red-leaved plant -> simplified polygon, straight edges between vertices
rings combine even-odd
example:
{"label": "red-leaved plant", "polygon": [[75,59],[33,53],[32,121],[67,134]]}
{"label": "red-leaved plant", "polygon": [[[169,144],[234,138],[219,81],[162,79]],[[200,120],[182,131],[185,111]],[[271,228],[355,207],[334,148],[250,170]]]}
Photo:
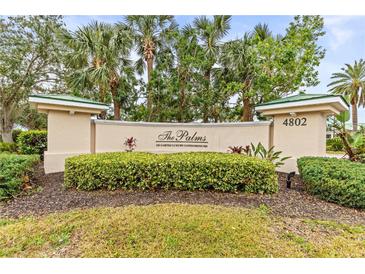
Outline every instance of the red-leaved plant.
{"label": "red-leaved plant", "polygon": [[124,144],[126,147],[125,151],[127,152],[131,152],[135,149],[136,145],[136,138],[132,137],[128,138],[127,137],[125,141]]}
{"label": "red-leaved plant", "polygon": [[242,147],[244,146],[230,146],[228,152],[232,153],[241,154],[248,154],[248,153],[250,149],[250,147],[248,146]]}

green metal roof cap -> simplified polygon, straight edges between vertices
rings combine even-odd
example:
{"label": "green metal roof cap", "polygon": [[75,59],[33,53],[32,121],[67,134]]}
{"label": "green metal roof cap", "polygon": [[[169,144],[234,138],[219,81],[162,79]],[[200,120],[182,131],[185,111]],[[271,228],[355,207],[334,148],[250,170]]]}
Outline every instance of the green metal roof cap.
{"label": "green metal roof cap", "polygon": [[338,97],[341,98],[344,103],[348,106],[350,106],[349,105],[344,98],[340,95],[320,94],[301,94],[297,95],[289,96],[287,97],[278,99],[256,105],[257,106],[265,106],[278,104],[282,104],[295,102],[302,101],[312,100],[324,98]]}
{"label": "green metal roof cap", "polygon": [[31,97],[38,98],[50,99],[53,100],[65,101],[81,103],[84,103],[97,105],[108,106],[108,105],[104,103],[98,102],[88,99],[74,96],[65,94],[33,94],[29,96]]}

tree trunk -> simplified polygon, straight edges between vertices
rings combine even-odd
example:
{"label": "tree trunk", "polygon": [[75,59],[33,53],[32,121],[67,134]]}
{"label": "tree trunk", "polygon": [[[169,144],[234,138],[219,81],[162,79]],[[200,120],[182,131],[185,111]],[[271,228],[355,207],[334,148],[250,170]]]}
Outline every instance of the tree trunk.
{"label": "tree trunk", "polygon": [[105,90],[100,84],[99,86],[99,99],[101,103],[105,103]]}
{"label": "tree trunk", "polygon": [[206,113],[204,113],[203,116],[203,123],[208,123],[209,121],[208,117]]}
{"label": "tree trunk", "polygon": [[2,141],[8,143],[13,143],[12,133],[11,129],[10,131],[5,131],[3,129],[1,133]]}
{"label": "tree trunk", "polygon": [[[105,90],[103,86],[101,85],[99,85],[99,98],[100,102],[105,103]],[[107,113],[106,111],[103,111],[97,116],[101,119],[106,119]]]}
{"label": "tree trunk", "polygon": [[98,116],[97,114],[98,119],[100,119],[105,120],[107,115],[106,111],[102,111]]}
{"label": "tree trunk", "polygon": [[241,121],[251,121],[253,120],[252,113],[252,108],[251,104],[250,99],[244,96],[243,97],[243,110],[241,118]]}
{"label": "tree trunk", "polygon": [[113,101],[114,111],[114,120],[121,120],[121,104],[119,100],[118,101],[117,91],[118,87],[118,83],[116,79],[113,79],[115,80],[111,82],[110,87],[111,92]]}
{"label": "tree trunk", "polygon": [[10,118],[11,114],[7,107],[6,106],[2,106],[1,108],[2,114],[1,112],[0,128],[2,140],[3,142],[12,143],[13,143],[12,133],[13,123]]}
{"label": "tree trunk", "polygon": [[177,119],[179,122],[183,122],[184,120],[185,102],[185,82],[184,80],[180,80],[180,85],[179,90],[180,88],[179,95],[179,113]]}
{"label": "tree trunk", "polygon": [[[210,84],[211,72],[211,68],[210,68],[205,71],[204,78],[206,81],[206,92],[209,99]],[[210,106],[210,102],[206,102],[205,100],[204,105],[204,107],[203,112],[204,110],[203,117],[203,121],[204,123],[208,123],[209,122],[209,118],[208,111]]]}
{"label": "tree trunk", "polygon": [[153,98],[152,89],[150,85],[151,84],[150,82],[152,77],[153,67],[153,57],[152,57],[148,59],[147,60],[147,75],[148,79],[147,92],[147,105],[148,117],[148,121],[150,121],[152,116],[152,107],[153,101],[152,103]]}
{"label": "tree trunk", "polygon": [[114,110],[114,120],[121,120],[121,107],[120,103],[116,100],[113,100]]}
{"label": "tree trunk", "polygon": [[[105,87],[104,89],[103,85],[99,84],[99,98],[100,102],[105,103]],[[101,66],[103,62],[102,61],[100,58],[96,58],[96,56],[93,60],[93,64],[97,70],[98,69],[101,67]]]}
{"label": "tree trunk", "polygon": [[359,160],[357,155],[356,154],[353,150],[351,146],[348,141],[346,133],[346,129],[344,128],[339,131],[338,135],[341,139],[343,143],[344,147],[344,148],[346,152],[349,157],[350,161],[357,161]]}
{"label": "tree trunk", "polygon": [[207,87],[209,88],[210,81],[211,75],[211,69],[209,69],[211,68],[207,69],[204,75],[204,79],[207,81]]}
{"label": "tree trunk", "polygon": [[357,106],[356,102],[355,102],[351,104],[352,106],[352,125],[353,131],[357,131],[358,129],[358,119]]}

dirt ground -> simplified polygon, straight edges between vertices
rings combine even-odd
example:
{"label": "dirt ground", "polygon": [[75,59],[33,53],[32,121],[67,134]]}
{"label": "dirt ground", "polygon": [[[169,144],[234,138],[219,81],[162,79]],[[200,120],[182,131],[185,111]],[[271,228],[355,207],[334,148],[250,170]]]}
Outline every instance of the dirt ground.
{"label": "dirt ground", "polygon": [[303,185],[298,175],[292,179],[293,182],[291,190],[286,188],[286,174],[279,173],[279,181],[280,189],[278,193],[274,195],[264,195],[241,193],[225,193],[210,191],[179,191],[171,190],[167,191],[163,190],[153,191],[139,191],[135,190],[131,191],[122,190],[110,191],[102,190],[89,192],[72,189],[64,189],[63,184],[63,173],[58,173],[45,175],[41,163],[36,170],[33,180],[35,188],[29,195],[22,195],[5,203],[0,204],[0,217],[16,217],[28,215],[42,215],[54,212],[65,211],[78,208],[105,207],[115,207],[129,205],[142,205],[164,203],[212,204],[217,205],[247,207],[257,207],[264,204],[270,208],[272,214],[287,217],[309,218],[327,220],[334,220],[351,224],[365,224],[365,211],[348,208],[323,201],[306,193],[303,189]]}

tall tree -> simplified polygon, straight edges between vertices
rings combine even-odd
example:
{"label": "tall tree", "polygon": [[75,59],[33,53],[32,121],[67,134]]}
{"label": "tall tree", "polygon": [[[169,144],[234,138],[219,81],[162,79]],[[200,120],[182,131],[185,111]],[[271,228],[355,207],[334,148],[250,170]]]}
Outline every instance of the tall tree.
{"label": "tall tree", "polygon": [[[137,52],[140,58],[136,63],[137,71],[142,75],[147,65],[147,74],[148,84],[150,83],[152,76],[155,60],[159,50],[166,41],[166,35],[170,32],[175,30],[177,26],[173,16],[163,16],[165,15],[157,16],[153,15],[139,16],[134,15],[132,16],[126,16],[125,21],[127,25],[131,28],[134,34],[134,38]],[[149,115],[148,121],[151,119],[153,102],[153,96],[151,87],[148,86],[147,91],[147,108]]]}
{"label": "tall tree", "polygon": [[[232,77],[227,83],[239,93],[240,99],[243,103],[243,109],[241,119],[245,121],[253,119],[253,106],[254,104],[282,97],[306,87],[313,86],[318,84],[318,72],[316,68],[319,64],[325,53],[324,49],[317,45],[318,39],[324,35],[323,28],[323,18],[316,16],[295,16],[283,36],[273,36],[266,25],[257,25],[252,33],[246,34],[244,38],[234,42],[229,42],[221,64],[229,71]],[[243,75],[248,75],[250,80],[243,84],[242,79],[244,79]],[[243,65],[235,61],[238,59],[247,63]],[[240,75],[241,81],[237,81],[237,75]],[[240,53],[239,49],[245,54]]]}
{"label": "tall tree", "polygon": [[254,104],[253,99],[255,92],[253,89],[257,74],[255,70],[258,62],[264,57],[261,53],[260,57],[257,47],[259,43],[266,43],[270,40],[273,40],[272,32],[269,29],[268,25],[260,23],[254,27],[253,33],[245,33],[242,39],[227,42],[223,47],[220,61],[224,68],[229,71],[229,88],[239,93],[239,99],[242,103],[242,108],[240,120],[243,121],[251,121],[253,117],[252,109]]}
{"label": "tall tree", "polygon": [[257,36],[259,39],[259,40],[263,41],[267,39],[268,38],[272,37],[272,33],[267,24],[263,24],[259,23],[254,28],[253,35]]}
{"label": "tall tree", "polygon": [[205,81],[205,88],[202,94],[203,110],[203,121],[208,123],[209,117],[209,108],[211,104],[214,99],[212,95],[211,88],[211,79],[213,66],[217,63],[219,56],[220,52],[220,48],[222,44],[222,38],[227,35],[230,28],[230,24],[231,16],[214,16],[212,20],[205,16],[198,17],[194,20],[193,25],[197,30],[200,43],[204,51],[205,57],[205,63],[203,66],[203,73]]}
{"label": "tall tree", "polygon": [[252,46],[252,40],[250,35],[246,33],[242,39],[227,42],[223,47],[220,61],[224,69],[228,70],[229,74],[230,89],[235,90],[240,92],[240,98],[242,101],[242,112],[240,120],[243,121],[248,121],[252,120],[251,104],[252,90],[252,85],[255,75],[254,67],[256,56]]}
{"label": "tall tree", "polygon": [[355,61],[353,65],[345,64],[345,67],[341,68],[342,72],[333,73],[331,78],[333,80],[328,86],[333,94],[339,94],[349,98],[351,104],[352,112],[352,126],[354,131],[358,131],[358,106],[363,106],[364,108],[365,102],[365,62],[362,58],[358,61]]}
{"label": "tall tree", "polygon": [[3,141],[8,142],[12,142],[12,131],[14,123],[27,102],[28,95],[32,92],[57,92],[64,90],[60,78],[62,74],[62,68],[60,60],[62,55],[62,46],[59,42],[55,33],[64,27],[61,16],[18,16],[14,17],[4,17],[0,18],[0,129]]}
{"label": "tall tree", "polygon": [[63,34],[63,39],[70,50],[68,55],[66,64],[70,68],[68,78],[71,87],[81,90],[89,90],[96,88],[101,102],[105,102],[110,94],[111,96],[114,108],[114,120],[121,120],[121,114],[120,85],[130,75],[129,71],[131,70],[129,57],[133,42],[133,38],[131,33],[125,25],[119,24],[118,26],[105,23],[93,22],[88,25],[83,27],[72,33],[67,32]]}
{"label": "tall tree", "polygon": [[173,68],[174,72],[171,80],[175,82],[177,86],[177,98],[178,103],[177,108],[177,113],[176,117],[177,121],[182,122],[190,121],[196,117],[196,111],[192,109],[193,107],[193,102],[196,92],[205,87],[201,85],[203,78],[200,72],[205,60],[204,52],[202,48],[198,43],[197,31],[189,25],[186,25],[183,29],[179,30],[174,38],[174,57]]}

